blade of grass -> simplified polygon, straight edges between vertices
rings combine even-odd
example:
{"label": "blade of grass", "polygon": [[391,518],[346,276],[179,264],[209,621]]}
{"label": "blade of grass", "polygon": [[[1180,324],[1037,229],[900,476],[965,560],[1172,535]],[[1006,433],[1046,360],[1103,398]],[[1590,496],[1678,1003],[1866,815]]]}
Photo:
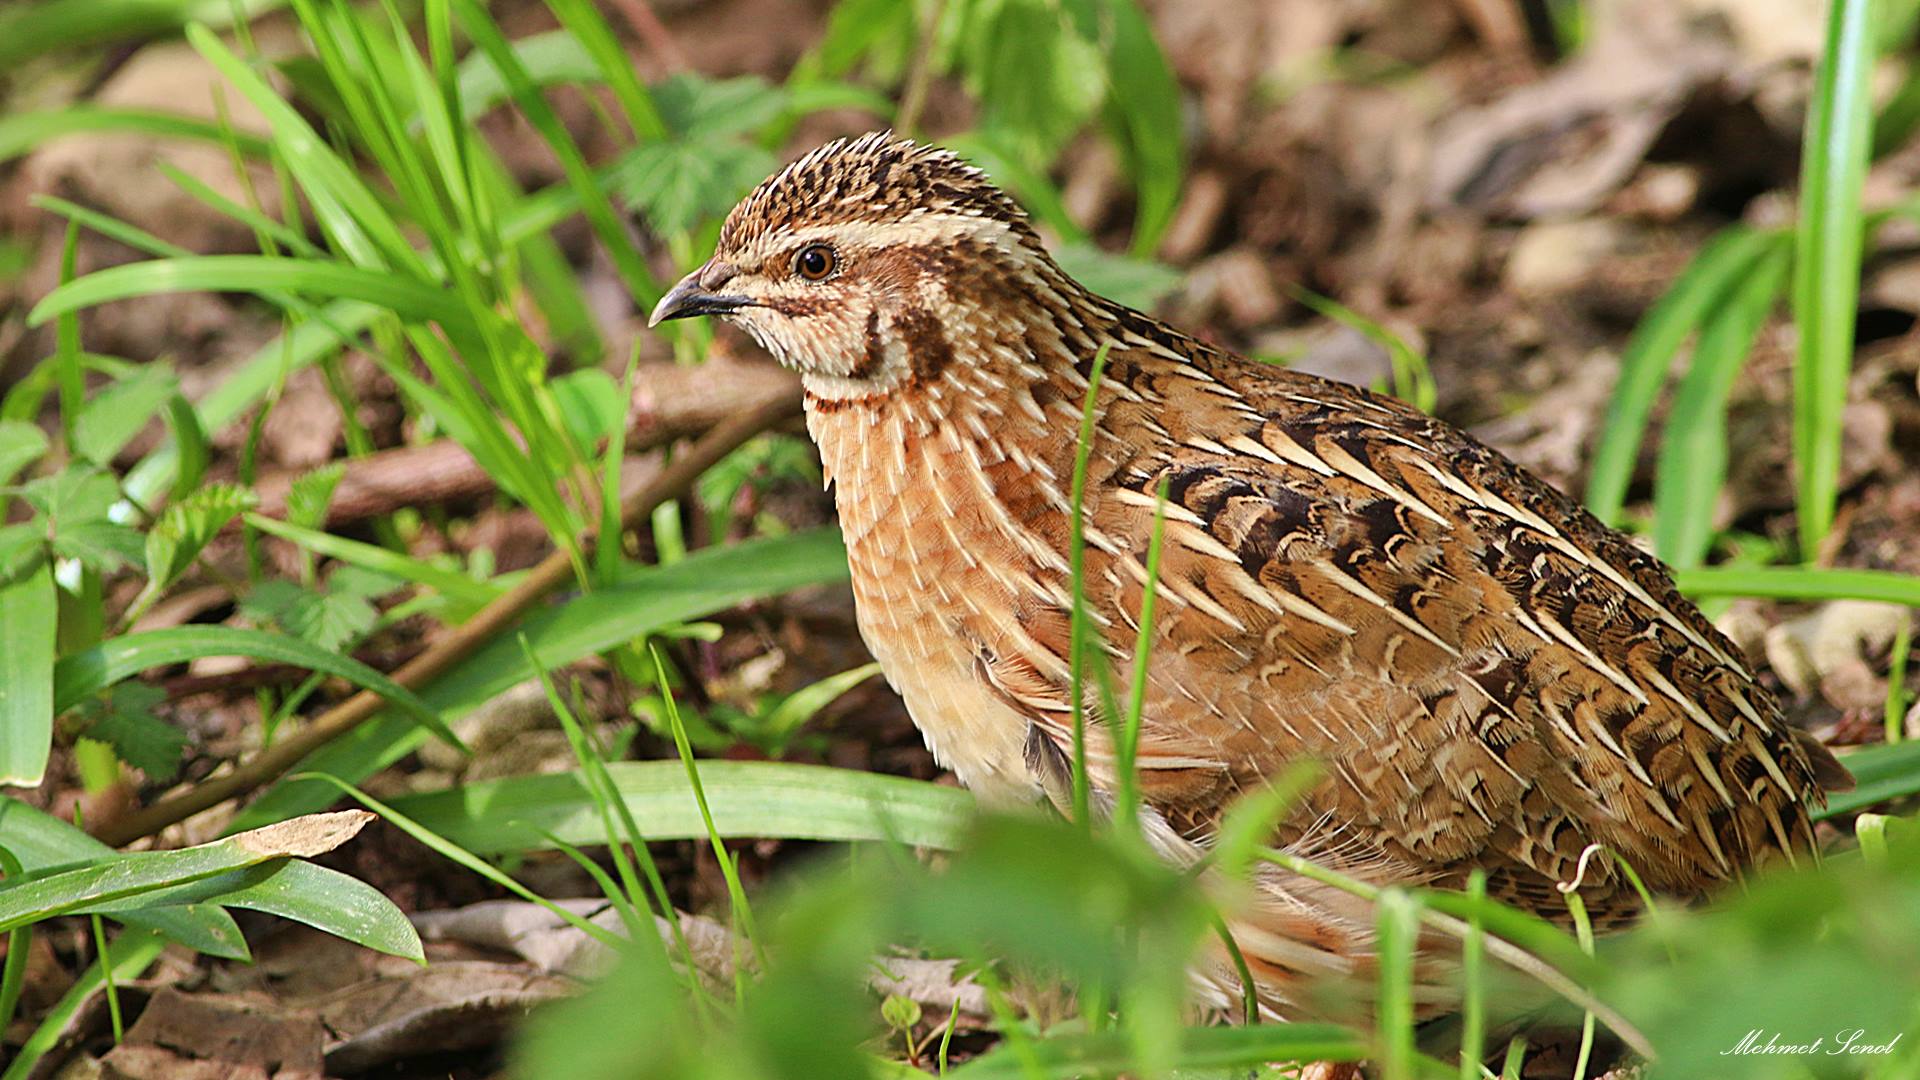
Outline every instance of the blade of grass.
{"label": "blade of grass", "polygon": [[[793,763],[712,760],[701,762],[700,776],[710,801],[715,831],[724,838],[773,837],[822,841],[892,841],[917,847],[951,849],[960,841],[973,815],[973,797],[959,789],[879,774]],[[485,855],[540,849],[549,835],[581,846],[607,842],[589,778],[577,772],[472,782],[443,792],[404,795],[391,800],[392,807],[467,849]],[[706,835],[706,825],[692,799],[684,768],[677,761],[611,762],[603,766],[618,808],[647,826],[647,840],[696,840]]]}
{"label": "blade of grass", "polygon": [[323,854],[352,838],[371,817],[356,811],[306,817],[186,849],[125,854],[93,865],[44,872],[0,883],[0,932],[60,915],[110,909],[116,902],[133,899],[274,860]]}
{"label": "blade of grass", "polygon": [[560,161],[572,188],[580,198],[580,208],[611,257],[624,285],[642,309],[649,309],[658,299],[662,291],[626,231],[619,216],[581,152],[531,79],[498,27],[477,0],[454,0],[453,6],[461,26],[504,77],[514,99],[531,125],[539,132]]}
{"label": "blade of grass", "polygon": [[430,705],[383,674],[361,662],[292,637],[255,630],[217,626],[183,626],[121,635],[60,659],[53,667],[54,706],[56,713],[72,708],[91,694],[149,668],[190,661],[204,656],[244,656],[300,666],[333,675],[381,695],[415,722],[456,747],[462,744]]}
{"label": "blade of grass", "polygon": [[1920,607],[1920,576],[1877,570],[1786,567],[1709,567],[1679,570],[1673,576],[1680,591],[1694,597],[1738,596],[1803,601],[1843,599],[1869,600]]}
{"label": "blade of grass", "polygon": [[[12,799],[0,797],[0,835],[6,836],[6,844],[28,873],[115,859],[119,853],[86,833],[83,829]],[[161,908],[115,915],[116,920],[132,927],[154,930],[194,951],[226,959],[248,960],[249,953],[239,927],[227,913],[216,907],[197,905],[186,907]]]}
{"label": "blade of grass", "polygon": [[[762,970],[766,969],[767,957],[732,854],[715,826],[710,806],[684,725],[679,715],[664,661],[657,645],[649,645],[658,688],[667,714],[678,755],[687,775],[688,784],[698,809],[713,854],[721,869],[733,910]],[[741,973],[736,962],[736,978]]]}
{"label": "blade of grass", "polygon": [[[1357,1061],[1369,1055],[1365,1041],[1344,1027],[1320,1024],[1270,1024],[1243,1028],[1186,1028],[1174,1056],[1177,1068],[1192,1070],[1245,1068],[1284,1062]],[[1030,1052],[1041,1076],[1062,1078],[1120,1073],[1134,1063],[1126,1032],[1115,1031],[1091,1035],[1067,1035],[1030,1041]],[[1031,1075],[1019,1055],[1000,1049],[950,1071],[955,1080],[1016,1080]]]}
{"label": "blade of grass", "polygon": [[1461,975],[1463,994],[1461,1021],[1460,1080],[1480,1080],[1484,1071],[1486,1014],[1485,959],[1485,931],[1478,910],[1486,898],[1486,876],[1484,870],[1477,868],[1470,873],[1466,894],[1474,904],[1474,912],[1468,916],[1468,932],[1462,943]]}
{"label": "blade of grass", "polygon": [[533,892],[514,878],[467,851],[441,837],[350,784],[331,776],[307,773],[299,776],[332,785],[436,853],[523,899],[541,906],[567,923],[603,944],[619,950],[626,942],[618,935]]}
{"label": "blade of grass", "polygon": [[334,152],[295,109],[204,26],[192,25],[186,31],[189,42],[264,115],[272,132],[276,152],[282,156],[308,196],[318,222],[343,253],[359,268],[397,268],[419,281],[428,277],[423,263],[385,207],[347,162]]}
{"label": "blade of grass", "polygon": [[635,137],[642,143],[668,139],[670,133],[645,86],[638,79],[633,62],[594,5],[581,0],[547,0],[547,6],[593,59],[601,76],[619,104]]}
{"label": "blade of grass", "polygon": [[458,339],[473,340],[481,331],[470,310],[442,288],[385,271],[363,269],[327,261],[265,256],[230,255],[150,260],[102,270],[59,287],[42,299],[29,314],[29,326],[101,303],[138,296],[187,291],[241,292],[245,293],[300,292],[375,304],[411,320],[436,322]]}
{"label": "blade of grass", "polygon": [[1673,568],[1691,568],[1703,562],[1713,542],[1713,517],[1727,469],[1726,420],[1727,400],[1736,377],[1788,279],[1792,253],[1781,244],[1763,255],[1753,271],[1734,285],[1722,303],[1705,319],[1690,366],[1678,389],[1656,460],[1654,536],[1656,553]]}
{"label": "blade of grass", "polygon": [[[10,1027],[25,984],[26,969],[32,937],[32,927],[23,926],[11,931],[7,938],[7,952],[3,968],[0,968],[0,1033]],[[0,846],[0,882],[20,877],[24,869],[19,860],[8,848]]]}
{"label": "blade of grass", "polygon": [[57,605],[51,569],[45,564],[0,589],[0,783],[34,787],[40,785],[50,753],[54,718],[54,654]]}
{"label": "blade of grass", "polygon": [[0,16],[0,66],[10,70],[24,60],[55,51],[119,42],[173,31],[194,20],[221,26],[265,14],[284,6],[285,0],[45,0],[41,3],[22,5]]}
{"label": "blade of grass", "polygon": [[1920,792],[1920,740],[1906,740],[1896,744],[1882,744],[1863,748],[1844,754],[1841,760],[1854,775],[1857,786],[1849,792],[1830,794],[1826,805],[1812,814],[1818,820],[1830,820],[1860,811],[1890,800]]}
{"label": "blade of grass", "polygon": [[[627,803],[620,796],[597,746],[589,737],[551,681],[547,667],[540,663],[524,634],[519,636],[522,652],[539,677],[542,687],[566,734],[588,786],[588,794],[599,819],[600,835],[611,851],[621,879],[625,908],[636,915],[650,893],[643,891],[637,876],[636,863],[643,868],[654,906],[646,906],[648,913],[656,912],[669,923],[687,971],[697,971],[691,947],[682,930],[664,882]],[[645,949],[665,968],[667,955],[651,925],[642,925],[636,920],[630,928],[630,935],[646,939]],[[616,830],[614,820],[617,808],[622,830]]]}
{"label": "blade of grass", "polygon": [[1087,476],[1098,412],[1098,392],[1108,353],[1108,345],[1103,343],[1093,358],[1088,374],[1070,493],[1070,591],[1072,599],[1069,645],[1070,660],[1069,685],[1072,732],[1072,818],[1084,828],[1091,828],[1090,795],[1087,766],[1085,687],[1087,655],[1098,651],[1091,639],[1090,615],[1085,605],[1085,531],[1084,510]]}
{"label": "blade of grass", "polygon": [[1890,745],[1900,743],[1905,739],[1904,720],[1908,697],[1905,687],[1911,643],[1912,628],[1910,621],[1901,623],[1896,633],[1889,658],[1888,689],[1883,711],[1885,742]]}
{"label": "blade of grass", "polygon": [[1376,1011],[1375,1051],[1383,1080],[1412,1080],[1414,1073],[1414,991],[1416,943],[1419,931],[1419,903],[1416,897],[1400,889],[1387,889],[1376,901],[1376,940],[1379,996]]}
{"label": "blade of grass", "polygon": [[1134,653],[1133,669],[1128,701],[1116,747],[1117,799],[1116,811],[1118,827],[1129,838],[1140,839],[1139,810],[1140,795],[1137,768],[1138,745],[1143,722],[1154,621],[1154,609],[1162,560],[1168,479],[1163,476],[1156,488],[1154,509],[1146,563],[1147,575],[1143,588]]}
{"label": "blade of grass", "polygon": [[1648,417],[1674,359],[1689,334],[1717,307],[1733,283],[1744,279],[1756,261],[1772,247],[1785,243],[1784,235],[1736,226],[1716,234],[1638,325],[1621,355],[1620,372],[1590,468],[1585,501],[1598,518],[1609,524],[1616,524],[1638,456]]}
{"label": "blade of grass", "polygon": [[1814,558],[1831,527],[1837,498],[1842,417],[1852,365],[1863,242],[1862,194],[1872,143],[1871,75],[1874,62],[1872,0],[1836,0],[1830,5],[1823,56],[1817,71],[1804,142],[1801,183],[1801,208],[1795,235],[1793,304],[1800,345],[1794,369],[1794,412],[1793,441],[1800,540],[1805,558]]}
{"label": "blade of grass", "polygon": [[[58,109],[17,114],[0,119],[0,162],[11,160],[56,139],[80,133],[121,133],[221,143],[226,138],[219,125],[191,117],[154,110],[75,104]],[[248,156],[264,156],[269,143],[253,135],[240,134],[235,136]]]}
{"label": "blade of grass", "polygon": [[385,548],[302,527],[257,513],[249,513],[243,516],[248,524],[261,531],[293,542],[314,553],[431,588],[449,597],[474,606],[483,606],[495,599],[505,590],[501,587],[425,561],[396,553]]}

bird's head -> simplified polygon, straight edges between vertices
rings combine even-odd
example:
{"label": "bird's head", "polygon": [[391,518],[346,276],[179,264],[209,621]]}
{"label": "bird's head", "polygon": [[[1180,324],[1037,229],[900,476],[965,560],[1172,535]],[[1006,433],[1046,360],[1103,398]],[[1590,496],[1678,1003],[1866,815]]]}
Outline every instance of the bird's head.
{"label": "bird's head", "polygon": [[981,344],[1001,336],[987,321],[1007,318],[1009,300],[1053,293],[1048,283],[1064,281],[1020,208],[979,170],[947,151],[876,133],[822,145],[761,184],[725,220],[713,258],[675,285],[655,307],[649,324],[694,315],[719,315],[745,330],[782,363],[802,373],[815,394],[834,397],[869,396],[896,388],[952,362],[958,344]]}

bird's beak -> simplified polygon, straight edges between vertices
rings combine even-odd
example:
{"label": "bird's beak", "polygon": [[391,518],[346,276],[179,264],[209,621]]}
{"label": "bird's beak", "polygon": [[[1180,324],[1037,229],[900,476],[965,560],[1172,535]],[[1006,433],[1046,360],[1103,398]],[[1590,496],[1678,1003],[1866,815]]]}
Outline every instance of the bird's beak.
{"label": "bird's beak", "polygon": [[664,321],[692,316],[725,314],[751,304],[750,298],[718,292],[735,274],[734,268],[724,263],[711,261],[686,276],[663,296],[651,313],[648,324],[650,328]]}

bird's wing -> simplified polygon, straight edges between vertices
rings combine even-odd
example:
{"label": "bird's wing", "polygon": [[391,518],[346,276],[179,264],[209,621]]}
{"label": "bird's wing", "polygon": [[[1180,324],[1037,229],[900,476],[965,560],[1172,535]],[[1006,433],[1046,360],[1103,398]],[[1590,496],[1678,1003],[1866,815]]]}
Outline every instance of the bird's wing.
{"label": "bird's wing", "polygon": [[[1207,366],[1132,363],[1123,354],[1111,369],[1125,393],[1106,409],[1088,558],[1088,592],[1115,653],[1127,654],[1140,605],[1156,489],[1165,484],[1167,508],[1141,762],[1146,796],[1201,834],[1231,796],[1310,756],[1332,772],[1291,826],[1288,842],[1385,875],[1453,881],[1474,865],[1490,869],[1515,899],[1549,902],[1552,881],[1569,879],[1588,844],[1606,844],[1660,891],[1695,893],[1768,853],[1804,850],[1812,841],[1804,803],[1845,776],[1829,755],[1793,736],[1735,648],[1677,593],[1661,567],[1554,490],[1462,433],[1387,398],[1234,360]],[[1587,880],[1607,892],[1616,881],[1611,860],[1596,860]]]}

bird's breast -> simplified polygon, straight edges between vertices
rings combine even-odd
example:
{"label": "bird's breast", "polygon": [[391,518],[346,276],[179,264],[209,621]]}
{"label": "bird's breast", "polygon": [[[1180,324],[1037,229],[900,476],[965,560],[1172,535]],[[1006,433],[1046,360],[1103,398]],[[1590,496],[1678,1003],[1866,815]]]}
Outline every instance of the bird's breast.
{"label": "bird's breast", "polygon": [[979,674],[980,657],[1013,648],[1008,636],[1020,632],[1010,619],[1021,594],[1041,587],[1047,573],[1042,546],[997,490],[977,450],[884,406],[871,404],[850,408],[810,408],[808,417],[835,499],[848,553],[861,635],[942,765],[987,801],[1029,802],[1041,792],[1023,757],[1028,723]]}

